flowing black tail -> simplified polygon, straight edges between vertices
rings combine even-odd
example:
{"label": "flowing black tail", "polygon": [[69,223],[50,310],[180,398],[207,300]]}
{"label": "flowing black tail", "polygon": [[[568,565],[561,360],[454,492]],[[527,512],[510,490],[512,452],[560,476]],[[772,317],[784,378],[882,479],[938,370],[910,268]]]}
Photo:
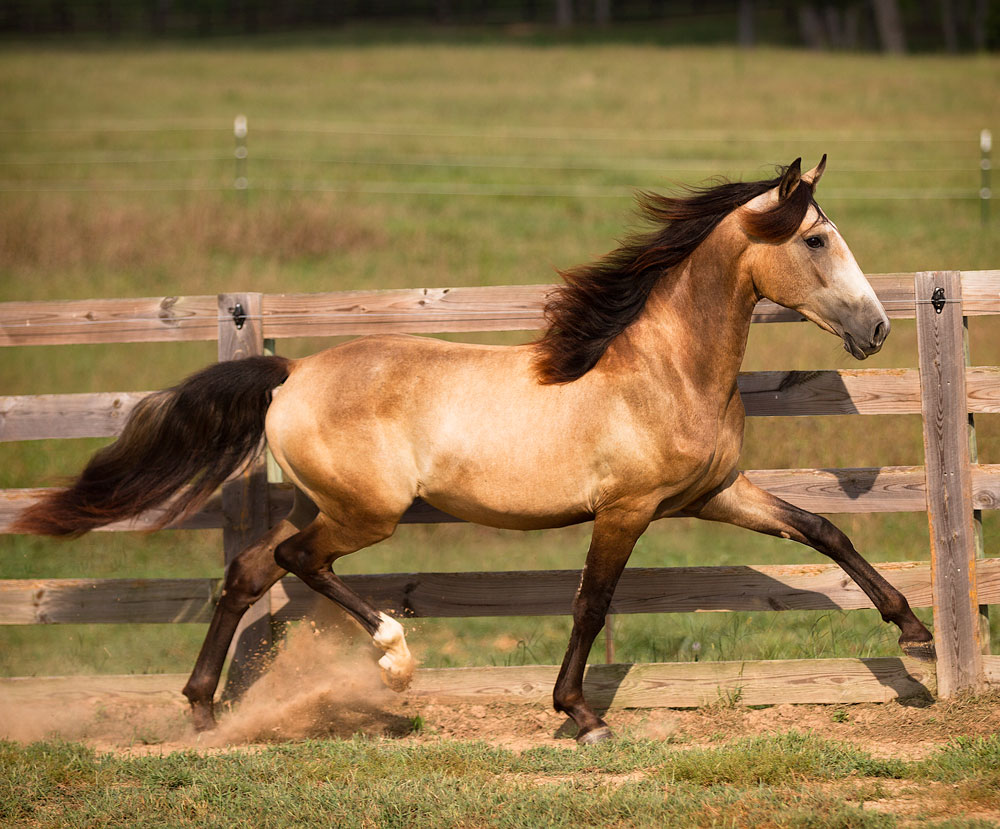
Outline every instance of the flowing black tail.
{"label": "flowing black tail", "polygon": [[194,509],[259,450],[272,390],[287,378],[292,361],[281,357],[252,357],[241,360],[219,363],[193,375],[174,388],[150,395],[135,407],[117,441],[96,453],[72,486],[49,493],[24,510],[16,520],[11,532],[75,537],[101,526],[136,516],[171,499],[156,526],[162,527]]}

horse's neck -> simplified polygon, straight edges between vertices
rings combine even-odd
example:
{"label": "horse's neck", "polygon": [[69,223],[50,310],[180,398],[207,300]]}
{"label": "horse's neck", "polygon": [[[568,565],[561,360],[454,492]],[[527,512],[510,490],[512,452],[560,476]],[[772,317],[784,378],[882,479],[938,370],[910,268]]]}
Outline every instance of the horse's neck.
{"label": "horse's neck", "polygon": [[641,315],[626,333],[628,351],[639,357],[655,371],[659,369],[671,376],[679,374],[695,380],[706,392],[728,393],[734,386],[746,345],[752,313],[757,298],[751,280],[739,268],[740,254],[745,246],[740,239],[715,239],[714,235],[686,260],[664,276],[653,290]]}

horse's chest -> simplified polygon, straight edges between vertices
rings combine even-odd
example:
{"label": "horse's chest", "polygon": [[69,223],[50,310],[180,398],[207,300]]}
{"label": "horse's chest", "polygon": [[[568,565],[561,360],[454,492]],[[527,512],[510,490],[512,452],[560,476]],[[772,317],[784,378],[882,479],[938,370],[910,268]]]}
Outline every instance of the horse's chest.
{"label": "horse's chest", "polygon": [[673,417],[664,419],[665,428],[656,429],[657,453],[657,471],[663,486],[674,488],[679,492],[689,489],[695,491],[716,485],[715,481],[723,479],[737,464],[743,440],[744,413],[740,397],[736,395],[722,403],[707,404],[704,400],[693,401],[688,405],[673,412]]}

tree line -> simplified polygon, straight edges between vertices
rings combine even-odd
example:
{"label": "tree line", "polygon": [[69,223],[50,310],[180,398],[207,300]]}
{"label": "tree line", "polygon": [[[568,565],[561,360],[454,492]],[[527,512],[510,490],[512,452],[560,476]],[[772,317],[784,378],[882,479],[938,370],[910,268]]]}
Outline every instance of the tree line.
{"label": "tree line", "polygon": [[85,35],[170,37],[228,35],[324,29],[352,22],[484,26],[530,24],[545,32],[598,31],[638,24],[641,35],[667,42],[721,43],[798,45],[815,49],[878,50],[892,53],[933,50],[950,52],[994,50],[1000,46],[1000,0],[284,0],[280,4],[265,0],[0,0],[0,32],[19,36]]}

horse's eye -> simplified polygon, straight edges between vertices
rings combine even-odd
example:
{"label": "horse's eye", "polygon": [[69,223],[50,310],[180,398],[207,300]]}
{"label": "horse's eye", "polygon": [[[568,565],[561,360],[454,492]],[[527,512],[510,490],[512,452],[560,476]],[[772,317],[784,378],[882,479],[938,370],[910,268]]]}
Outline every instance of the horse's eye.
{"label": "horse's eye", "polygon": [[822,237],[818,236],[812,236],[805,239],[805,243],[811,248],[815,249],[824,247],[825,243]]}

